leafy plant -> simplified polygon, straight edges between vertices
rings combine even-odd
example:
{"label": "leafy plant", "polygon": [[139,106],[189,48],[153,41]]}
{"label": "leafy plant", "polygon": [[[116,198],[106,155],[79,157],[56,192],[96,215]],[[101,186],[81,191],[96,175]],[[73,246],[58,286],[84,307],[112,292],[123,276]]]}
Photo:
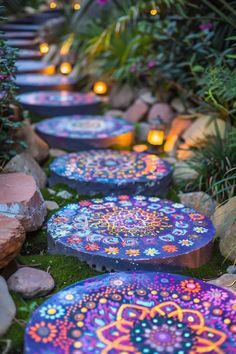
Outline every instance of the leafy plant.
{"label": "leafy plant", "polygon": [[1,164],[12,157],[16,154],[19,148],[26,147],[23,141],[19,141],[15,138],[15,134],[17,130],[23,123],[15,120],[11,106],[12,102],[13,104],[16,87],[13,81],[13,74],[15,70],[16,51],[11,48],[7,46],[4,40],[0,40],[0,147],[1,145],[0,154],[0,160]]}
{"label": "leafy plant", "polygon": [[230,68],[222,66],[213,66],[215,67],[210,67],[206,70],[204,75],[201,81],[202,88],[200,93],[207,104],[208,104],[218,111],[221,117],[224,119],[230,118],[232,122],[236,119],[236,70],[235,68],[231,70]]}
{"label": "leafy plant", "polygon": [[227,125],[223,139],[216,124],[216,131],[217,133],[215,137],[209,137],[207,144],[202,147],[196,148],[193,150],[194,154],[187,162],[190,167],[197,172],[198,176],[196,179],[190,181],[184,186],[185,190],[201,190],[210,194],[220,203],[227,200],[236,194],[236,129],[231,130]]}

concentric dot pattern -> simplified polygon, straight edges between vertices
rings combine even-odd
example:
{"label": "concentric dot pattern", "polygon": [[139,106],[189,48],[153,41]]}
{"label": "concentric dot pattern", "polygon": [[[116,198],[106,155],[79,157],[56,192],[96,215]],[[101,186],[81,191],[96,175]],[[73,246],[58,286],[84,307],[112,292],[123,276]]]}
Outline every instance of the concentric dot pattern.
{"label": "concentric dot pattern", "polygon": [[123,183],[139,181],[151,181],[160,180],[170,174],[172,170],[171,166],[166,162],[155,155],[125,151],[101,150],[91,150],[82,152],[65,155],[54,160],[50,166],[50,170],[60,176],[73,180],[111,183],[116,182],[121,184]]}
{"label": "concentric dot pattern", "polygon": [[31,105],[54,106],[54,107],[61,106],[73,106],[91,104],[100,102],[99,98],[92,94],[83,94],[74,92],[66,91],[44,91],[42,92],[38,92],[26,93],[19,96],[18,95],[20,102]]}
{"label": "concentric dot pattern", "polygon": [[135,260],[133,261],[143,260],[162,259],[185,254],[197,250],[211,242],[215,232],[214,227],[210,220],[203,215],[181,204],[153,197],[138,196],[134,197],[124,195],[116,197],[106,197],[102,199],[97,199],[81,201],[77,204],[70,204],[66,206],[52,216],[48,223],[48,230],[49,236],[53,239],[55,244],[62,246],[63,249],[72,249],[78,252],[78,258],[80,253],[95,256],[109,257],[112,260],[118,259]]}
{"label": "concentric dot pattern", "polygon": [[26,328],[25,343],[25,354],[36,354],[49,353],[60,354],[64,353],[77,354],[107,354],[136,353],[157,354],[161,353],[188,354],[210,353],[215,354],[234,353],[236,344],[236,297],[234,293],[192,278],[164,273],[132,273],[126,272],[95,277],[73,285],[61,291],[49,299],[36,310]]}
{"label": "concentric dot pattern", "polygon": [[122,119],[116,118],[109,116],[87,116],[75,115],[73,116],[58,117],[44,120],[37,124],[37,130],[44,134],[59,137],[77,139],[99,139],[108,138],[112,136],[116,136],[124,134],[133,131],[133,126]]}

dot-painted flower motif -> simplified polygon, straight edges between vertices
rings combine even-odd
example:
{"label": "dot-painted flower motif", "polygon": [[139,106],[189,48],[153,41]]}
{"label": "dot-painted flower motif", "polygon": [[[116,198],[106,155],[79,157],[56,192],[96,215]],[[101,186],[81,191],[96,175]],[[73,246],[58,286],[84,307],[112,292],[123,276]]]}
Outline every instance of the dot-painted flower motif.
{"label": "dot-painted flower motif", "polygon": [[214,287],[211,288],[211,289],[203,294],[202,299],[203,300],[209,301],[211,303],[216,306],[218,306],[220,305],[222,301],[224,301],[228,298],[228,294],[224,291],[218,288]]}
{"label": "dot-painted flower motif", "polygon": [[92,204],[92,203],[86,200],[82,201],[81,201],[78,203],[82,206],[88,206]]}
{"label": "dot-painted flower motif", "polygon": [[188,247],[193,245],[193,241],[187,240],[189,239],[183,239],[185,240],[180,240],[177,242],[183,246],[187,246]]}
{"label": "dot-painted flower motif", "polygon": [[144,253],[149,256],[153,257],[158,254],[160,254],[160,253],[157,249],[153,248],[149,248],[145,250]]}
{"label": "dot-painted flower motif", "polygon": [[198,293],[201,289],[201,285],[197,282],[191,279],[187,279],[189,280],[185,280],[180,283],[180,284],[182,291],[186,291],[190,293]]}
{"label": "dot-painted flower motif", "polygon": [[174,245],[166,245],[162,246],[162,249],[167,252],[170,253],[176,252],[178,248]]}
{"label": "dot-painted flower motif", "polygon": [[203,227],[194,227],[194,231],[198,233],[205,233],[209,230]]}
{"label": "dot-painted flower motif", "polygon": [[140,250],[136,249],[128,249],[130,250],[126,250],[126,253],[128,256],[135,257],[140,255]]}
{"label": "dot-painted flower motif", "polygon": [[57,319],[64,316],[65,312],[65,309],[60,305],[54,305],[48,304],[48,305],[43,307],[40,309],[40,313],[41,317],[48,319]]}
{"label": "dot-painted flower motif", "polygon": [[92,251],[96,251],[100,249],[100,246],[98,244],[94,243],[92,243],[88,244],[90,243],[86,244],[85,248],[87,249],[85,250]]}
{"label": "dot-painted flower motif", "polygon": [[53,341],[55,338],[57,334],[57,330],[56,326],[50,323],[46,323],[45,321],[40,321],[42,322],[36,323],[33,327],[32,325],[29,331],[29,336],[36,342],[48,343]]}
{"label": "dot-painted flower motif", "polygon": [[115,255],[119,253],[119,248],[117,247],[107,247],[109,248],[105,248],[105,252],[108,254],[113,255]]}

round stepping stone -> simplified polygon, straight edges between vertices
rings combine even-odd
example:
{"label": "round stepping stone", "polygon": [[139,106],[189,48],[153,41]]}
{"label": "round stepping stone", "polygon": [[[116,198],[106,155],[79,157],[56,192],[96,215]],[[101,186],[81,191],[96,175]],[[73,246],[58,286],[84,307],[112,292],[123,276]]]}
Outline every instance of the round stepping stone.
{"label": "round stepping stone", "polygon": [[19,59],[24,59],[37,60],[41,59],[42,55],[40,52],[41,51],[30,49],[21,49],[18,51],[18,55]]}
{"label": "round stepping stone", "polygon": [[16,63],[17,73],[32,73],[37,72],[42,74],[45,73],[45,74],[50,73],[54,71],[54,65],[50,64],[46,62],[35,60],[17,60]]}
{"label": "round stepping stone", "polygon": [[4,31],[34,31],[38,31],[40,27],[40,25],[30,24],[21,24],[7,23],[5,24],[0,26],[1,30]]}
{"label": "round stepping stone", "polygon": [[2,34],[1,35],[2,38],[25,39],[34,39],[36,35],[35,32],[29,31],[21,32],[17,32],[9,31],[11,32],[7,32]]}
{"label": "round stepping stone", "polygon": [[235,323],[236,313],[235,308],[236,296],[229,291],[193,278],[165,273],[143,272],[137,273],[125,272],[98,276],[72,285],[62,290],[43,303],[34,313],[26,328],[25,339],[25,354],[52,353],[95,354],[148,353],[152,354],[161,353],[187,354],[194,353],[234,353],[236,344],[236,327]]}
{"label": "round stepping stone", "polygon": [[7,41],[7,45],[11,47],[18,48],[25,48],[27,49],[35,47],[35,43],[31,40],[21,39],[8,39]]}
{"label": "round stepping stone", "polygon": [[95,114],[99,113],[101,101],[98,97],[91,93],[85,94],[76,92],[68,91],[41,91],[39,92],[27,93],[19,95],[18,99],[24,108],[41,115],[54,116],[60,115],[87,114]]}
{"label": "round stepping stone", "polygon": [[54,253],[59,253],[76,256],[81,260],[98,269],[117,270],[151,270],[160,268],[164,265],[195,268],[200,266],[208,261],[211,255],[211,245],[215,232],[212,222],[202,214],[181,204],[153,197],[139,196],[133,197],[122,195],[118,197],[112,196],[101,199],[85,200],[75,204],[69,204],[52,216],[48,223],[49,250]]}
{"label": "round stepping stone", "polygon": [[22,93],[23,92],[28,92],[30,91],[50,89],[55,90],[63,90],[72,89],[73,85],[74,85],[79,81],[75,78],[61,75],[52,75],[30,74],[22,75],[24,74],[21,75],[17,75],[15,80],[16,84],[20,87]]}
{"label": "round stepping stone", "polygon": [[169,186],[171,178],[172,168],[170,164],[154,155],[148,154],[125,151],[101,150],[92,150],[75,153],[67,154],[54,160],[50,166],[51,175],[50,178],[50,184],[53,185],[59,183],[63,183],[77,190],[78,194],[89,195],[101,194],[108,195],[112,193],[119,194],[139,194],[144,192],[150,195],[157,193],[161,196],[165,195]]}
{"label": "round stepping stone", "polygon": [[41,122],[36,125],[36,131],[51,147],[56,148],[65,149],[69,151],[76,151],[84,149],[96,148],[106,148],[113,145],[129,146],[132,142],[133,138],[134,127],[123,119],[115,118],[108,116],[82,116],[76,115],[74,116],[58,117],[41,121]]}

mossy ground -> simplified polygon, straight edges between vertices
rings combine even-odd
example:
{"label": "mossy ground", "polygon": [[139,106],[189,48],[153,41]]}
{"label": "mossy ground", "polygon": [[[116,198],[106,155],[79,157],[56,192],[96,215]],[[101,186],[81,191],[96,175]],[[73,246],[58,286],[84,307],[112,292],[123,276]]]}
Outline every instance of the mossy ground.
{"label": "mossy ground", "polygon": [[[45,271],[49,271],[55,280],[56,286],[52,293],[54,293],[67,286],[76,282],[100,274],[91,269],[85,264],[81,262],[76,258],[60,255],[51,255],[47,253],[47,233],[44,226],[40,231],[29,234],[22,250],[21,254],[17,259],[20,264],[36,267]],[[16,318],[6,335],[0,341],[0,353],[4,353],[4,349],[9,348],[5,353],[16,354],[23,352],[23,342],[25,326],[32,313],[47,297],[37,298],[30,300],[24,300],[19,294],[12,293],[17,309]],[[217,241],[215,242],[212,257],[209,263],[197,269],[185,269],[180,272],[181,274],[206,280],[217,277],[224,272],[229,264],[224,259],[220,254]],[[79,196],[71,189],[63,185],[58,185],[53,189],[57,192],[54,195],[50,194],[47,189],[42,190],[45,200],[53,200],[57,202],[60,207],[72,202],[75,202],[82,199],[86,199],[86,196]],[[178,191],[172,187],[167,198],[178,202]],[[72,193],[72,196],[66,200],[57,196],[58,191],[66,190]],[[48,163],[45,163],[45,169],[47,173]],[[48,212],[48,218],[54,213]]]}

